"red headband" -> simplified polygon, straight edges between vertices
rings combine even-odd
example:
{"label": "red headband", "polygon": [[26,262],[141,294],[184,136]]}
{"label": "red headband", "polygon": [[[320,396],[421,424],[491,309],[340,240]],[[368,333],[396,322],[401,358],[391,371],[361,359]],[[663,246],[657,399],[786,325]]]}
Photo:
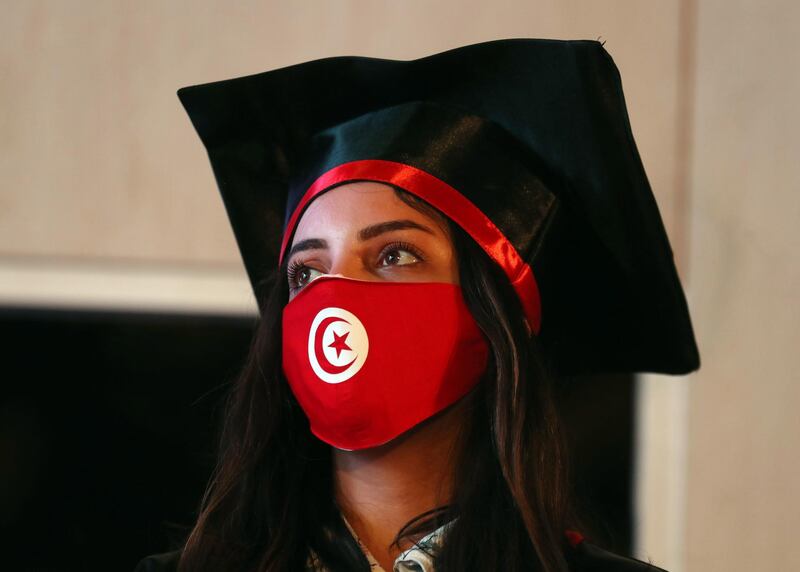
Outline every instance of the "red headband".
{"label": "red headband", "polygon": [[278,262],[282,263],[289,241],[304,210],[315,197],[333,186],[347,181],[368,180],[390,184],[401,188],[425,201],[442,212],[467,232],[488,255],[504,270],[520,300],[529,325],[532,331],[538,334],[541,324],[541,302],[537,283],[529,265],[525,263],[511,243],[487,216],[463,195],[446,183],[424,171],[402,163],[382,160],[361,160],[342,164],[329,170],[318,177],[305,193],[292,214],[285,229]]}

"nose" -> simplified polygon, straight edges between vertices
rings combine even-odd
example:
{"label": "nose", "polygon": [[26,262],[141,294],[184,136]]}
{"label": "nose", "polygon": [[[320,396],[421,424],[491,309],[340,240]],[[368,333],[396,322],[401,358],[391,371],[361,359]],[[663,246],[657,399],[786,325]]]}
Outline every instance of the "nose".
{"label": "nose", "polygon": [[369,281],[378,279],[368,266],[364,262],[361,257],[353,253],[343,253],[337,256],[332,261],[329,274],[346,278]]}

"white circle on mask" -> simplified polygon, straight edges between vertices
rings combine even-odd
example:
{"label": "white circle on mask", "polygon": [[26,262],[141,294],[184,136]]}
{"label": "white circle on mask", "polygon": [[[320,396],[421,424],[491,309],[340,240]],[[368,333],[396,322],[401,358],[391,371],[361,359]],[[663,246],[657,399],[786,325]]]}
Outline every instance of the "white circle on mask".
{"label": "white circle on mask", "polygon": [[368,335],[361,321],[349,311],[336,307],[328,307],[319,311],[312,322],[308,338],[308,358],[313,371],[324,383],[335,384],[349,380],[361,369],[367,358],[369,347]]}

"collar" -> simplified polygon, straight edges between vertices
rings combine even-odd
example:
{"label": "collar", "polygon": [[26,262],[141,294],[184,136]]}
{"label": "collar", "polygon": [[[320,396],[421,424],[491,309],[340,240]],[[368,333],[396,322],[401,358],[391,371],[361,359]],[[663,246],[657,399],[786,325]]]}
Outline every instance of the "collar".
{"label": "collar", "polygon": [[[445,534],[451,523],[446,523],[418,541],[410,548],[400,554],[395,560],[392,572],[435,572],[434,559],[441,546]],[[349,531],[368,560],[372,572],[386,572],[362,542],[345,517],[341,515]]]}

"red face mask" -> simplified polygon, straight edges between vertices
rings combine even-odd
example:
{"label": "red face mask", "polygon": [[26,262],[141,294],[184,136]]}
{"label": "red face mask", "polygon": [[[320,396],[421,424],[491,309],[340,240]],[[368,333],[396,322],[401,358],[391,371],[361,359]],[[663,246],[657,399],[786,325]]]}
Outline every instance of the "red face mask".
{"label": "red face mask", "polygon": [[283,369],[293,393],[309,419],[312,432],[323,441],[339,449],[354,450],[378,446],[393,439],[456,402],[475,386],[486,368],[488,349],[486,341],[466,306],[459,286],[445,283],[412,283],[360,281],[335,277],[321,277],[312,282],[287,305],[283,312]]}

